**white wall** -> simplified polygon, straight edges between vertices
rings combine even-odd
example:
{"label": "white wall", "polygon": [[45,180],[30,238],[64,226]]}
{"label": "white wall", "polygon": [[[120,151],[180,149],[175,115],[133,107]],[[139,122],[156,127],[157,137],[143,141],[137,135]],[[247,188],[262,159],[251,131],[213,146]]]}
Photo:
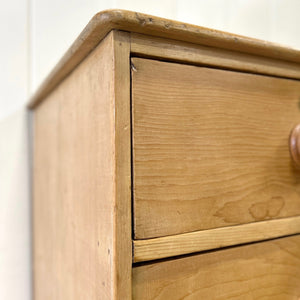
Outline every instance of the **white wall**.
{"label": "white wall", "polygon": [[0,58],[0,208],[0,299],[11,300],[31,300],[30,269],[30,202],[28,150],[27,117],[24,105],[29,95],[37,87],[80,32],[92,16],[98,11],[110,8],[120,8],[138,11],[218,29],[289,45],[300,49],[300,0],[294,0],[143,0],[26,0],[14,0],[8,1],[0,0],[0,33],[1,37]]}
{"label": "white wall", "polygon": [[19,0],[7,1],[0,0],[0,33],[1,39],[0,46],[0,299],[9,300],[22,299],[30,299],[30,292],[31,288],[30,281],[30,212],[29,199],[27,133],[26,121],[27,117],[23,105],[29,93],[29,56],[28,47],[29,39],[28,16],[28,7],[26,1]]}

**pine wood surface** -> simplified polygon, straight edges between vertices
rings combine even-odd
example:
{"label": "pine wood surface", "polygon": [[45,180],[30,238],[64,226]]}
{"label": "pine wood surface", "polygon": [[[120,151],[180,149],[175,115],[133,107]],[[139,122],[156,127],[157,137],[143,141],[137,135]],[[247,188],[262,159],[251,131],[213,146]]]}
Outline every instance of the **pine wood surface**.
{"label": "pine wood surface", "polygon": [[[27,107],[34,110],[33,239],[33,267],[34,279],[33,292],[35,300],[70,299],[144,299],[299,299],[300,257],[299,217],[300,213],[300,173],[291,162],[288,141],[291,129],[300,121],[300,83],[300,51],[266,42],[201,27],[122,10],[109,10],[96,14],[31,99]],[[294,235],[274,240],[206,252],[203,251],[280,237]],[[201,251],[202,253],[178,257]],[[172,257],[164,261],[158,259]]]}
{"label": "pine wood surface", "polygon": [[130,161],[129,92],[129,54],[126,36],[115,33],[111,33],[80,66],[49,95],[47,99],[36,108],[34,114],[34,188],[33,192],[34,240],[33,256],[34,268],[34,296],[36,300],[99,299],[131,299],[131,264],[132,260],[131,241]]}
{"label": "pine wood surface", "polygon": [[132,62],[133,170],[134,196],[134,239],[146,239],[207,229],[300,215],[300,191],[299,172],[292,164],[289,151],[289,136],[292,129],[300,120],[299,100],[300,85],[298,81],[171,63],[133,57]]}
{"label": "pine wood surface", "polygon": [[293,62],[299,64],[300,62],[300,54],[299,50],[264,41],[197,26],[176,21],[161,18],[140,13],[123,10],[114,9],[100,12],[93,17],[65,54],[29,101],[28,107],[33,108],[45,98],[79,63],[85,59],[88,55],[112,29],[119,30],[150,35],[207,46],[215,48],[219,48],[261,56],[266,57],[271,57],[280,60]]}
{"label": "pine wood surface", "polygon": [[291,237],[221,250],[187,257],[135,266],[133,270],[133,300],[155,300],[197,300],[201,299],[248,300],[256,299],[275,300],[298,300],[300,296],[300,235]]}
{"label": "pine wood surface", "polygon": [[[114,276],[115,283],[113,299],[120,300],[131,299],[132,261],[132,213],[131,208],[132,204],[131,185],[131,114],[130,100],[131,98],[130,91],[130,38],[128,33],[114,30],[112,33],[113,45],[113,78],[106,78],[107,84],[113,85],[111,98],[112,104],[110,113],[114,116],[114,120],[110,125],[114,133],[114,148],[112,154],[115,158],[114,175],[115,198],[113,199],[113,211],[114,217],[113,234],[115,254],[113,258]],[[101,222],[101,216],[99,216],[99,222]]]}
{"label": "pine wood surface", "polygon": [[159,60],[178,62],[202,66],[209,66],[252,73],[269,75],[274,76],[288,78],[300,79],[300,65],[295,63],[276,59],[268,57],[252,55],[247,53],[237,52],[231,50],[219,48],[215,48],[208,46],[195,44],[174,40],[135,33],[131,31],[131,52],[133,56],[152,58]]}
{"label": "pine wood surface", "polygon": [[150,239],[138,240],[133,240],[133,262],[141,262],[171,257],[198,252],[226,247],[276,238],[300,233],[300,216],[252,223],[236,226],[230,226],[207,230],[193,232]]}

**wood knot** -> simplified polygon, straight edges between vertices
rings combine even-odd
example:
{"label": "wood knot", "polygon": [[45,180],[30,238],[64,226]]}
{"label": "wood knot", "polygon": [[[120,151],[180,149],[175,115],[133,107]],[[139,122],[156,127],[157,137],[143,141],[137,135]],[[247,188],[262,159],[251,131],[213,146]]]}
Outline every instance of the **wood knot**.
{"label": "wood knot", "polygon": [[278,196],[277,197],[273,197],[268,201],[255,203],[249,208],[249,212],[254,219],[257,220],[263,220],[273,218],[277,216],[278,216],[284,205],[284,200],[282,197]]}

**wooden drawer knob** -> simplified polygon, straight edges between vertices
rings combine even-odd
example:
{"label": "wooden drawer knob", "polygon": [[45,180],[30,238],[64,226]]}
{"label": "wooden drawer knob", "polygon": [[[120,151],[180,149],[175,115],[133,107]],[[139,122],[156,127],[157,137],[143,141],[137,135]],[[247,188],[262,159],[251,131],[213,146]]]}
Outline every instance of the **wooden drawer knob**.
{"label": "wooden drawer knob", "polygon": [[300,168],[300,124],[299,124],[295,126],[291,132],[290,139],[290,151],[292,159],[296,167]]}

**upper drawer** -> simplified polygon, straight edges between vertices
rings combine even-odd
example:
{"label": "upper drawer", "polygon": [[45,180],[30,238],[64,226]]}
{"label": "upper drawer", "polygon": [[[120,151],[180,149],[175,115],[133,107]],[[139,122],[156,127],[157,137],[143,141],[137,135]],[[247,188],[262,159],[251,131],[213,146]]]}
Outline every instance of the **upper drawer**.
{"label": "upper drawer", "polygon": [[293,80],[171,63],[137,58],[133,58],[132,79],[133,157],[134,219],[134,238],[141,239],[169,235],[193,231],[298,215],[300,214],[300,173],[293,166],[290,158],[288,141],[291,130],[300,120],[300,82]]}

